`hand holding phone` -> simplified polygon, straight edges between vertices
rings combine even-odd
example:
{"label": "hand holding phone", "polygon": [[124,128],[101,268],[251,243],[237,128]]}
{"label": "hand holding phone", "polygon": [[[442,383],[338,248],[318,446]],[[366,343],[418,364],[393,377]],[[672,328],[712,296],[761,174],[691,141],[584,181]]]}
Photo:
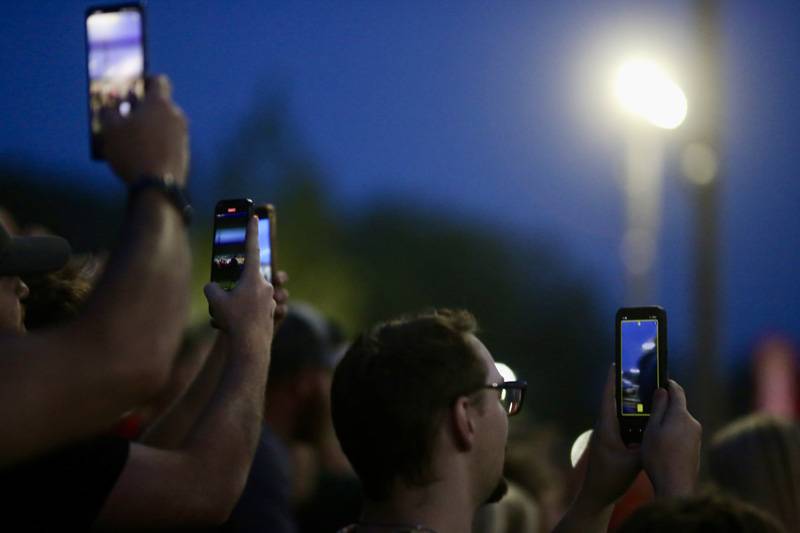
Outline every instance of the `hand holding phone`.
{"label": "hand holding phone", "polygon": [[148,78],[148,93],[137,109],[124,119],[114,110],[105,111],[101,119],[104,125],[103,142],[104,153],[109,165],[116,174],[129,184],[144,176],[155,176],[182,188],[186,185],[189,162],[188,132],[185,118],[181,110],[171,101],[169,80],[164,76]]}
{"label": "hand holding phone", "polygon": [[243,264],[235,286],[230,290],[225,290],[217,283],[212,282],[206,285],[204,290],[213,317],[212,324],[229,335],[233,343],[246,348],[245,352],[250,353],[254,350],[263,354],[268,354],[274,328],[274,313],[276,305],[272,286],[261,275],[258,262],[259,250],[257,235],[258,225],[256,217],[249,214],[245,219],[245,236]]}
{"label": "hand holding phone", "polygon": [[668,383],[667,350],[667,334],[666,313],[663,308],[657,306],[620,308],[616,314],[615,385],[616,408],[622,439],[627,444],[641,442],[643,433],[652,412],[652,403],[654,394],[659,387],[666,388]]}
{"label": "hand holding phone", "polygon": [[701,424],[688,412],[685,391],[675,380],[669,380],[666,389],[659,389],[655,395],[651,417],[642,440],[642,462],[658,497],[681,497],[690,495],[694,488],[699,470],[702,429]]}
{"label": "hand holding phone", "polygon": [[[587,447],[576,467],[579,476],[584,472],[582,485],[569,514],[574,515],[579,515],[588,509],[590,514],[596,514],[597,510],[613,505],[628,489],[641,470],[641,450],[627,447],[620,436],[620,426],[618,422],[615,394],[616,374],[616,365],[609,365],[601,399],[599,417],[593,430]],[[584,523],[581,527],[566,528],[577,530],[592,529]],[[602,524],[603,531],[606,524]]]}

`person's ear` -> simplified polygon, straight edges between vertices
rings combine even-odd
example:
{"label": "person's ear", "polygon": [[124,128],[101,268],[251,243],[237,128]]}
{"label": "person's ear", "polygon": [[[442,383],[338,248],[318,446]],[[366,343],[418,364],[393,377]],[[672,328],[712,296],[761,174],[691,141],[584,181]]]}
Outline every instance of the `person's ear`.
{"label": "person's ear", "polygon": [[450,410],[450,415],[454,441],[456,446],[463,451],[469,451],[473,447],[476,436],[476,426],[474,418],[475,410],[468,397],[462,395],[454,403]]}

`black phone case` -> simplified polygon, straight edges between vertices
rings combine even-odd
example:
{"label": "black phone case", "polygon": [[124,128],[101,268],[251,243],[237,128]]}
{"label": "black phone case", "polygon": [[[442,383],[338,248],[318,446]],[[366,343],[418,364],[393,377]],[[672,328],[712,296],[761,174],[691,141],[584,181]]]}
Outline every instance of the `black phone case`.
{"label": "black phone case", "polygon": [[[238,207],[236,208],[248,207],[247,216],[245,219],[245,227],[247,222],[246,222],[253,214],[253,202],[249,199],[233,199],[231,200],[223,200],[218,202],[215,207],[214,214],[214,221],[212,233],[212,239],[216,236],[217,229],[217,214],[223,212],[223,210],[229,207]],[[211,264],[211,270],[210,281],[219,281],[214,275],[214,258],[219,252],[212,240]]]}
{"label": "black phone case", "polygon": [[654,318],[658,319],[658,387],[666,389],[668,382],[668,358],[667,325],[666,311],[661,306],[646,306],[621,308],[617,312],[615,318],[615,405],[622,439],[626,445],[641,442],[643,434],[649,419],[649,415],[633,417],[622,415],[621,353],[621,342],[620,325],[622,318],[633,319],[639,318],[643,319]]}

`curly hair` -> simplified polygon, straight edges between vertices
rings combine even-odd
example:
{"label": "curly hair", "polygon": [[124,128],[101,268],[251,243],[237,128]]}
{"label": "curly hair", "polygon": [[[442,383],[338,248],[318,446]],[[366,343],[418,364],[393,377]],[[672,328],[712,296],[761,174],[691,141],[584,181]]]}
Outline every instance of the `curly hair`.
{"label": "curly hair", "polygon": [[24,280],[31,292],[24,302],[25,306],[25,324],[27,329],[32,330],[56,325],[74,318],[79,312],[92,290],[95,276],[96,262],[94,258],[73,258],[65,267],[58,271],[42,274],[24,276]]}

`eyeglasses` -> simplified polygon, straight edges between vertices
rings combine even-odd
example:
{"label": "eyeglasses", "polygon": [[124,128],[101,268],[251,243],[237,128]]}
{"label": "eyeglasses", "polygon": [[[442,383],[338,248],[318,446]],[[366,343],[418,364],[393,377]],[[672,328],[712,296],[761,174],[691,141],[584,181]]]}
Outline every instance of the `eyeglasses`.
{"label": "eyeglasses", "polygon": [[507,382],[487,384],[483,387],[499,391],[499,399],[509,417],[519,413],[523,403],[527,386],[527,381],[507,381]]}

